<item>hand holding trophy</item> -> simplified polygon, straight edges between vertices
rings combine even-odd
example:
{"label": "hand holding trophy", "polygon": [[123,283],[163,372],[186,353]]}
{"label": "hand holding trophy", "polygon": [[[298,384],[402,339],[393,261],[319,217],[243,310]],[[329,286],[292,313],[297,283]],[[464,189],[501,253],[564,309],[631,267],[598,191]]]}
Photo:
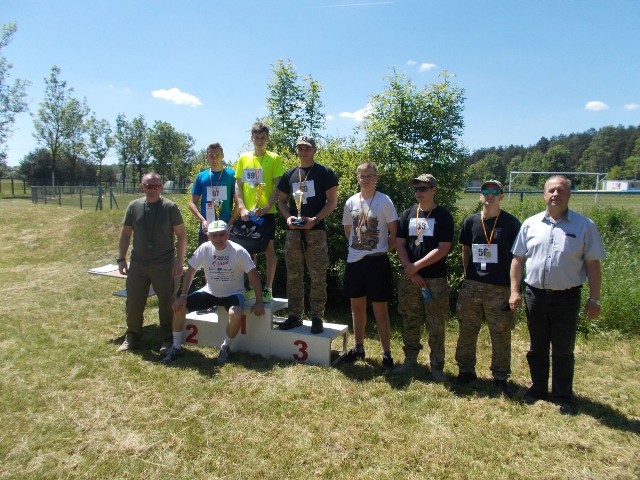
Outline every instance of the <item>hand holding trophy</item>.
{"label": "hand holding trophy", "polygon": [[255,198],[256,198],[254,207],[249,213],[249,220],[261,225],[264,221],[264,218],[256,215],[257,210],[259,209],[259,205],[261,198],[262,193],[264,188],[266,184],[264,183],[259,183],[255,185],[255,194],[256,192]]}
{"label": "hand holding trophy", "polygon": [[293,198],[297,211],[297,218],[291,222],[293,226],[303,227],[306,223],[306,219],[301,217],[301,209],[304,197],[304,192],[299,189],[292,193]]}

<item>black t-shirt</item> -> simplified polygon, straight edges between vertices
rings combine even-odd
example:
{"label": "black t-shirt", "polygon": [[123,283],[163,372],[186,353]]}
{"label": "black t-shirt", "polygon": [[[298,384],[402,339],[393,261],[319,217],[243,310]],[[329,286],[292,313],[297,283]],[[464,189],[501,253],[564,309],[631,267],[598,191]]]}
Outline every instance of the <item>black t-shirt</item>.
{"label": "black t-shirt", "polygon": [[[417,210],[417,204],[405,211],[400,215],[397,237],[406,239],[406,248],[410,262],[416,262],[438,247],[439,243],[445,242],[452,243],[454,230],[453,216],[443,207],[438,205],[432,211],[420,211],[420,215],[416,218]],[[437,262],[422,269],[418,273],[425,278],[438,278],[445,277],[447,273],[446,255]],[[422,242],[416,245],[417,236],[416,227],[416,220],[426,226],[422,230]]]}
{"label": "black t-shirt", "polygon": [[[302,167],[298,166],[286,171],[281,178],[277,187],[283,193],[289,195],[289,207],[291,215],[298,216],[298,212],[294,202],[292,192],[298,189],[298,184],[302,183],[301,189],[305,194],[301,209],[300,216],[309,217],[315,217],[324,207],[327,200],[326,191],[334,187],[338,187],[338,180],[333,170],[315,162],[311,167]],[[311,228],[313,230],[325,230],[324,218]]]}
{"label": "black t-shirt", "polygon": [[512,258],[511,249],[519,231],[521,223],[517,218],[507,212],[501,210],[496,222],[496,217],[484,219],[484,231],[482,225],[481,214],[477,213],[466,218],[463,222],[458,243],[471,247],[474,244],[487,244],[492,231],[494,230],[493,238],[491,244],[497,245],[498,251],[498,263],[485,263],[485,270],[482,270],[482,262],[473,262],[473,249],[471,248],[465,278],[491,284],[510,286],[510,267]]}

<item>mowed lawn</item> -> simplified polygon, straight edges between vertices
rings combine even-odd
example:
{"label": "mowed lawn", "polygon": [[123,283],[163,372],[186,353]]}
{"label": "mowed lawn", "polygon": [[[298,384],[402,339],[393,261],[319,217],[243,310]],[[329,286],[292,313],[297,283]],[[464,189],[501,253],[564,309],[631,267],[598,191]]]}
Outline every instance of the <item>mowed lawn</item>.
{"label": "mowed lawn", "polygon": [[[638,479],[640,475],[640,339],[612,333],[578,340],[575,389],[582,406],[578,416],[562,416],[554,405],[542,402],[532,406],[502,397],[492,386],[489,373],[490,349],[486,328],[480,333],[478,366],[480,381],[469,387],[456,386],[454,353],[458,327],[452,318],[447,333],[447,382],[433,384],[426,366],[413,378],[392,376],[381,366],[379,345],[373,334],[366,341],[368,361],[340,368],[303,365],[240,354],[222,368],[215,366],[217,349],[187,347],[190,353],[169,368],[159,364],[157,318],[153,299],[147,313],[143,350],[133,354],[115,354],[124,331],[124,300],[111,294],[124,286],[121,280],[86,274],[89,268],[114,262],[122,210],[100,212],[4,199],[0,201],[0,414],[0,478],[188,478],[275,479],[329,478],[396,479]],[[528,384],[526,327],[520,322],[513,333],[513,381],[523,390]],[[392,349],[397,361],[402,359],[400,332],[394,332]],[[429,361],[427,348],[419,356],[422,366]],[[347,322],[350,314],[346,311],[333,321]]]}

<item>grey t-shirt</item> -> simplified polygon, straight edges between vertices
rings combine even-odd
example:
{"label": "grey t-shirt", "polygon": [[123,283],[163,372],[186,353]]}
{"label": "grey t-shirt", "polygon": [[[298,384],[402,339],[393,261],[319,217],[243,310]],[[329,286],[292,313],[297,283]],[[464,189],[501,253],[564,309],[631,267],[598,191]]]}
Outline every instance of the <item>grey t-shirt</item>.
{"label": "grey t-shirt", "polygon": [[148,263],[169,263],[175,260],[175,238],[172,227],[183,224],[183,220],[179,209],[175,203],[160,196],[159,201],[149,204],[144,197],[133,201],[128,205],[122,225],[133,227],[133,243],[131,257],[133,261]]}

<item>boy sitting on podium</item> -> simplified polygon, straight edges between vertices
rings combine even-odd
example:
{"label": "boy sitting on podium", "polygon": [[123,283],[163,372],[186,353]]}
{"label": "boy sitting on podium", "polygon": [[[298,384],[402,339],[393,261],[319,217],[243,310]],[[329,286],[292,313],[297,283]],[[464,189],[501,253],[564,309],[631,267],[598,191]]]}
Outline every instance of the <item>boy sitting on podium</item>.
{"label": "boy sitting on podium", "polygon": [[[229,312],[229,321],[226,331],[226,337],[220,349],[218,364],[225,364],[229,359],[231,343],[240,330],[242,316],[244,312],[244,273],[248,275],[249,282],[256,294],[256,300],[251,311],[258,316],[264,314],[261,282],[254,263],[249,253],[241,246],[229,240],[229,234],[226,223],[220,219],[208,224],[208,241],[199,246],[189,260],[182,287],[182,295],[177,298],[173,306],[174,313],[172,322],[173,344],[161,362],[168,365],[182,355],[182,336],[187,313],[216,306],[223,306]],[[204,268],[207,283],[203,288],[188,294],[195,272],[200,268]]]}

